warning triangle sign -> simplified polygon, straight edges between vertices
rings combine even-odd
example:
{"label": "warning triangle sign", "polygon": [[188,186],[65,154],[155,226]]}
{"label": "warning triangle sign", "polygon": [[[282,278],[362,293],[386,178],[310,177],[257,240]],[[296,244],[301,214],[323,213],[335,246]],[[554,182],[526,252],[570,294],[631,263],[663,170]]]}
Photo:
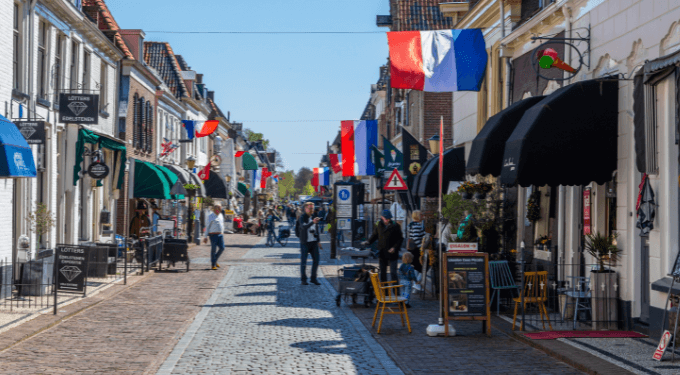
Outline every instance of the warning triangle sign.
{"label": "warning triangle sign", "polygon": [[400,174],[398,170],[395,168],[388,179],[384,187],[384,190],[408,190],[407,186]]}

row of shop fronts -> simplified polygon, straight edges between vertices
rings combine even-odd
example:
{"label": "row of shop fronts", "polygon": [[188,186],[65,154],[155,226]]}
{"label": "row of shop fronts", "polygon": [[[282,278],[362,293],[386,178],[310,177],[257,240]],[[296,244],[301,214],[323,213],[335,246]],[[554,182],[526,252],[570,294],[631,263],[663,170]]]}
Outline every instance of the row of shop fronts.
{"label": "row of shop fronts", "polygon": [[[152,210],[178,223],[180,235],[190,235],[198,228],[206,199],[221,200],[224,206],[243,210],[245,197],[239,191],[237,183],[250,181],[250,174],[233,154],[242,150],[248,153],[255,146],[244,138],[242,124],[231,122],[215,103],[214,92],[208,90],[202,75],[197,73],[166,42],[146,42],[143,30],[121,30],[103,1],[1,0],[0,5],[2,47],[0,66],[1,138],[22,135],[25,152],[15,158],[5,145],[1,151],[13,168],[29,168],[32,173],[23,175],[0,167],[0,259],[8,266],[42,257],[42,249],[54,249],[57,244],[116,243],[130,230],[131,223],[140,210],[151,217]],[[218,122],[218,129],[208,137],[193,137],[209,119]],[[212,173],[205,183],[196,174],[207,167]],[[268,159],[260,157],[259,164],[268,166]]]}

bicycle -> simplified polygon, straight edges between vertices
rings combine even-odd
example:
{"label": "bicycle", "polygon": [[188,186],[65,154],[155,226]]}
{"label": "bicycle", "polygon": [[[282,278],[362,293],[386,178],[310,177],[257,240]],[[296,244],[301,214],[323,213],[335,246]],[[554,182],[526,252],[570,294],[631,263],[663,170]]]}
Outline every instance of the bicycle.
{"label": "bicycle", "polygon": [[274,233],[274,231],[270,229],[267,229],[267,236],[266,245],[269,247],[273,247],[276,239]]}

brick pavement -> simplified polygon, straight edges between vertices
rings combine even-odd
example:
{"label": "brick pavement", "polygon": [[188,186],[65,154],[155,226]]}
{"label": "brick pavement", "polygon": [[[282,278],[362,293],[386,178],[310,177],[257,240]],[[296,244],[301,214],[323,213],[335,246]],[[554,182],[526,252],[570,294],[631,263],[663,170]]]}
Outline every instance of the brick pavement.
{"label": "brick pavement", "polygon": [[[209,258],[209,246],[197,246],[189,250],[193,269],[188,273],[175,271],[153,273],[108,299],[100,301],[95,305],[36,335],[21,341],[0,353],[0,374],[85,373],[110,374],[131,374],[154,373],[179,339],[228,270],[226,266],[217,271],[208,270],[209,263],[199,261]],[[227,248],[223,259],[239,258],[263,238],[252,236],[234,235],[225,237]],[[181,270],[184,265],[180,263],[176,267]]]}

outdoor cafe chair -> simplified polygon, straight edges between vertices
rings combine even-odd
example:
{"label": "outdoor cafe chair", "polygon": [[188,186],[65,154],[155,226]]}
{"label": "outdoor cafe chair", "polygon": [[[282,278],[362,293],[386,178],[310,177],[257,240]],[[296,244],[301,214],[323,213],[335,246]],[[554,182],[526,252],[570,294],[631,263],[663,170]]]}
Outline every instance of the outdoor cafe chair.
{"label": "outdoor cafe chair", "polygon": [[[524,294],[524,299],[523,308],[526,308],[526,304],[536,304],[543,324],[543,328],[545,331],[545,319],[547,319],[551,331],[552,329],[548,312],[545,306],[547,299],[548,284],[547,279],[548,271],[539,271],[537,272],[525,272],[525,282],[523,290],[520,294]],[[522,303],[522,295],[519,297],[512,299],[515,303],[513,322],[513,332],[515,329],[518,310],[518,305]],[[524,331],[524,320],[522,320],[520,330]]]}
{"label": "outdoor cafe chair", "polygon": [[[590,305],[591,297],[590,282],[589,278],[581,276],[567,276],[573,280],[571,288],[565,291],[566,299],[562,313],[562,318],[563,322],[566,315],[567,305],[574,305],[573,328],[575,331],[578,318],[579,310],[587,310],[593,313]],[[569,302],[571,298],[575,302]]]}
{"label": "outdoor cafe chair", "polygon": [[[411,329],[406,306],[406,298],[400,296],[399,291],[402,285],[389,285],[395,283],[398,281],[381,282],[380,283],[378,273],[371,272],[370,276],[375,295],[378,302],[377,304],[372,323],[372,327],[375,326],[378,310],[381,310],[377,333],[380,333],[382,323],[384,314],[399,314],[402,322],[402,326],[404,326],[404,318],[405,318],[409,333],[411,333]],[[393,310],[395,304],[397,305],[398,311]],[[386,308],[389,312],[384,312]]]}
{"label": "outdoor cafe chair", "polygon": [[491,302],[498,293],[497,306],[497,315],[499,315],[500,307],[500,298],[501,290],[519,290],[518,286],[516,285],[507,260],[503,260],[499,261],[489,261],[489,271],[491,287],[493,289],[493,293],[491,297]]}

